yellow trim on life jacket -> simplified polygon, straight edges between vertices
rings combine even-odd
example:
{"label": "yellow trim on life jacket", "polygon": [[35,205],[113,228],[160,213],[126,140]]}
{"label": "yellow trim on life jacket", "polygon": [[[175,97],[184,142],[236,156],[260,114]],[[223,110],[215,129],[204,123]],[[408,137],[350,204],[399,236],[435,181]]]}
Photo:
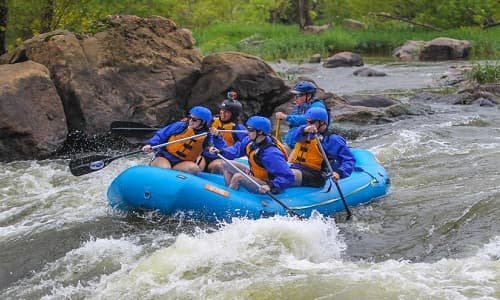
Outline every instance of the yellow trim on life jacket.
{"label": "yellow trim on life jacket", "polygon": [[[215,118],[211,126],[217,129],[222,130],[234,130],[236,125],[234,122],[222,122],[219,118]],[[227,145],[231,146],[235,144],[235,142],[234,137],[232,132],[223,132],[225,133],[221,133],[221,135],[225,141]]]}
{"label": "yellow trim on life jacket", "polygon": [[[187,140],[183,142],[174,143],[167,146],[165,148],[169,153],[184,161],[195,161],[198,156],[202,153],[203,149],[203,143],[206,137],[207,136],[203,136],[198,138]],[[195,135],[195,131],[191,128],[187,127],[184,131],[178,134],[170,136],[168,142],[177,140]]]}
{"label": "yellow trim on life jacket", "polygon": [[321,170],[322,164],[324,159],[321,152],[319,148],[317,139],[309,139],[303,142],[297,142],[292,152],[290,162],[294,164],[300,164],[305,166],[313,170],[317,170],[317,171]]}

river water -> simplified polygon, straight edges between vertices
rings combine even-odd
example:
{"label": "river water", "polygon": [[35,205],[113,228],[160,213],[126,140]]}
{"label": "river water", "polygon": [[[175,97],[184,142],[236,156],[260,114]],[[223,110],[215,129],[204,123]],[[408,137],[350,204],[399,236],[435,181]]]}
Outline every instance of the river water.
{"label": "river water", "polygon": [[[334,219],[317,216],[304,221],[283,217],[254,220],[236,219],[230,224],[202,224],[181,218],[169,219],[154,215],[128,216],[110,210],[107,205],[106,192],[108,184],[125,168],[148,161],[146,157],[116,160],[103,170],[75,178],[69,172],[67,159],[0,163],[0,299],[337,299],[500,299],[500,115],[497,108],[432,104],[433,114],[414,117],[388,124],[365,127],[363,135],[349,144],[370,149],[387,169],[393,180],[390,195],[372,204],[353,208],[354,219],[348,222],[340,215]],[[324,89],[337,93],[372,92],[384,93],[389,90],[436,88],[435,80],[454,69],[453,63],[407,65],[397,64],[370,65],[391,75],[383,78],[358,78],[351,75],[353,69],[343,68],[330,70],[312,69],[308,75],[316,79]]]}

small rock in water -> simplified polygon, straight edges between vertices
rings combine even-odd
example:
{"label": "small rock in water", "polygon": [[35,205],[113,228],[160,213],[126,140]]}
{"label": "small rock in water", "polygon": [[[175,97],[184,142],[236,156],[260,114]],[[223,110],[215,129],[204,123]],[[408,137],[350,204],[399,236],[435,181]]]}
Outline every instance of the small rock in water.
{"label": "small rock in water", "polygon": [[357,76],[370,77],[380,77],[387,76],[387,74],[383,72],[382,72],[366,67],[362,68],[361,68],[353,72],[353,75]]}

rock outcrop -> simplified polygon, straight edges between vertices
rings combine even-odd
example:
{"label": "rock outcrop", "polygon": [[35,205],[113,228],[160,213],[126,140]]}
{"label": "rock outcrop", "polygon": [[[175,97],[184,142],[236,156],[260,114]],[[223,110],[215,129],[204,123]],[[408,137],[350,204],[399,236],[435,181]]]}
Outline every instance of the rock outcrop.
{"label": "rock outcrop", "polygon": [[10,64],[25,60],[30,60],[44,65],[48,68],[62,100],[68,122],[68,131],[79,131],[94,134],[106,131],[111,121],[117,119],[127,119],[147,123],[165,122],[175,112],[180,116],[185,108],[185,101],[189,95],[189,87],[195,84],[203,56],[193,48],[194,41],[190,32],[183,29],[178,29],[172,21],[161,17],[141,18],[134,16],[110,16],[105,23],[106,30],[91,36],[81,38],[67,31],[57,31],[39,35],[24,42],[23,46],[11,55]]}
{"label": "rock outcrop", "polygon": [[[76,35],[70,32],[59,30],[39,35],[27,40],[15,50],[2,56],[0,68],[6,74],[14,69],[29,81],[39,82],[29,89],[5,76],[3,96],[11,102],[3,101],[1,105],[12,106],[1,110],[4,115],[0,143],[17,150],[2,151],[0,159],[29,158],[43,157],[63,144],[64,138],[69,132],[69,140],[94,141],[94,137],[106,133],[112,121],[132,121],[150,125],[162,125],[185,116],[186,110],[192,105],[205,104],[216,110],[218,103],[222,101],[229,87],[238,88],[246,102],[245,112],[270,115],[274,106],[287,100],[288,89],[272,68],[259,58],[239,53],[216,54],[205,58],[194,48],[195,42],[190,31],[178,27],[171,20],[160,17],[141,18],[136,16],[108,16],[100,27],[101,31],[91,35]],[[32,109],[39,116],[52,116],[48,118],[36,118],[40,132],[29,132],[13,120],[21,120],[27,115],[28,103],[34,103],[40,99],[50,99],[55,106],[63,109],[56,111],[45,105]],[[12,143],[12,136],[26,141],[26,135],[35,142]],[[85,151],[85,146],[72,145],[64,148]],[[33,76],[34,65],[46,71]],[[65,120],[57,123],[57,134],[54,120]],[[23,97],[22,101],[14,101],[19,97]],[[11,152],[17,152],[14,158]],[[41,136],[46,134],[46,141]]]}
{"label": "rock outcrop", "polygon": [[282,80],[270,66],[261,59],[257,57],[240,53],[233,52],[219,53],[206,56],[203,60],[200,76],[193,88],[187,105],[190,106],[201,103],[205,103],[214,111],[218,111],[218,106],[224,98],[227,90],[232,87],[238,89],[244,106],[244,112],[247,116],[255,114],[261,114],[267,116],[271,115],[275,107],[289,100],[291,94],[287,93],[289,89]]}
{"label": "rock outcrop", "polygon": [[50,78],[48,69],[40,64],[29,61],[17,64],[0,66],[0,160],[5,161],[38,158],[45,158],[55,153],[65,140],[67,133],[66,121],[61,100],[57,93],[56,88]]}

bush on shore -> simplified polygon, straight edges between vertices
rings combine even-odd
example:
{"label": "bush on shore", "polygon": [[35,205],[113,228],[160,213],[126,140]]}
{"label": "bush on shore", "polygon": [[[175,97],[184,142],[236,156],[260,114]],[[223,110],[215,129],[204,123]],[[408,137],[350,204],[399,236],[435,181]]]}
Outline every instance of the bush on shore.
{"label": "bush on shore", "polygon": [[478,63],[473,65],[472,69],[468,73],[469,79],[473,80],[481,84],[490,83],[500,83],[500,63],[496,62],[493,63],[487,62],[483,64]]}

